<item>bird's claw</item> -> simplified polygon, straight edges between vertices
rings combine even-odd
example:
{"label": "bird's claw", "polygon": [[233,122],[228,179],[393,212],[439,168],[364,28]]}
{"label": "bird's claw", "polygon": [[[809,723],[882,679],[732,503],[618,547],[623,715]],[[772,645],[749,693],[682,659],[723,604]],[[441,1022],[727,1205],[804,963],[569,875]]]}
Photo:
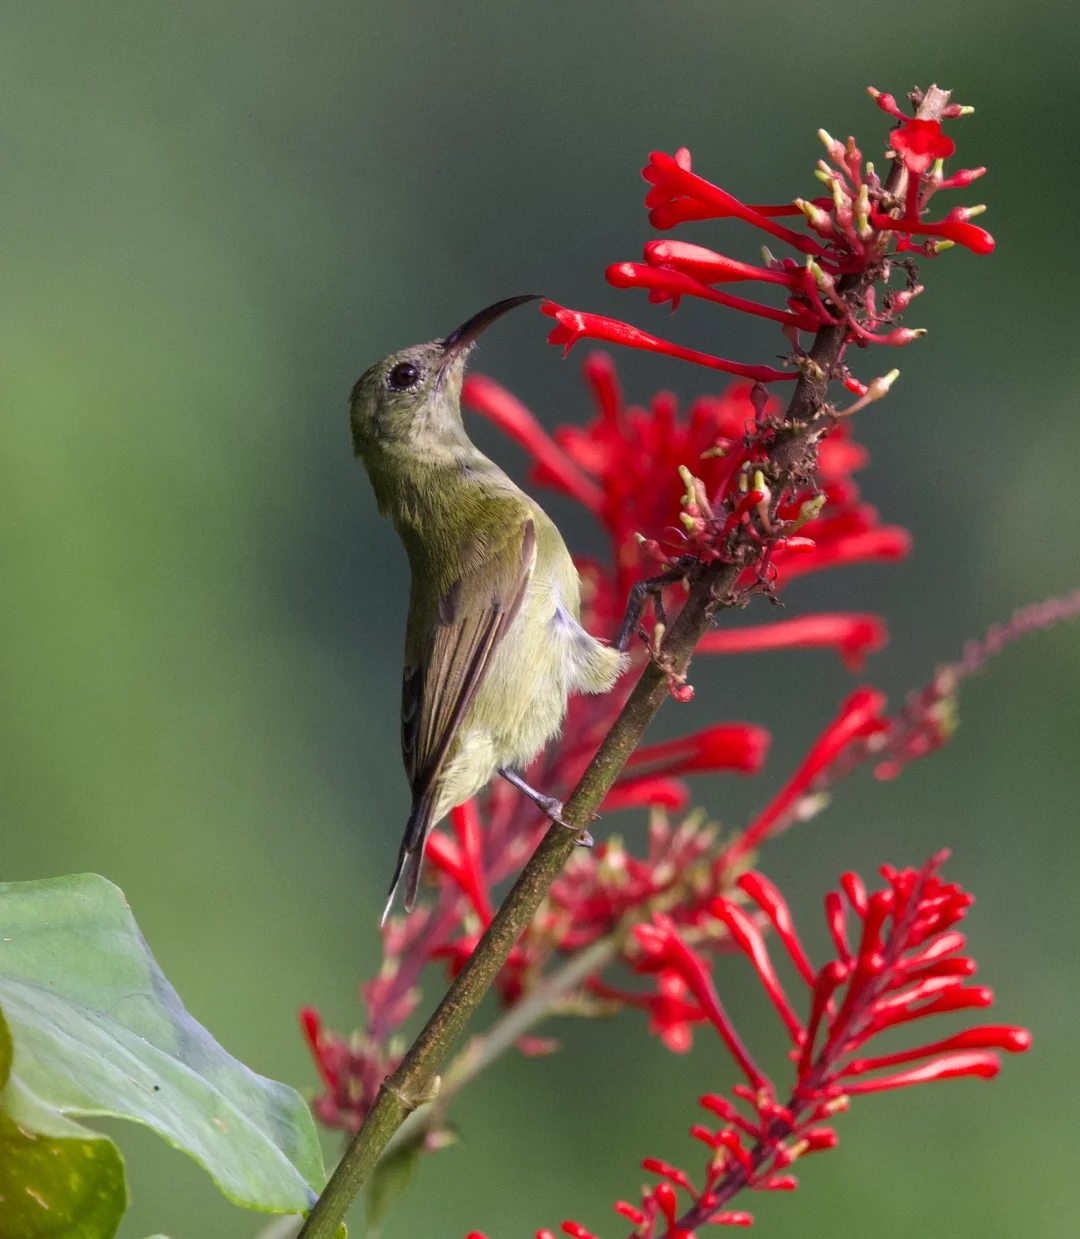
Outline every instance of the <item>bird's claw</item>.
{"label": "bird's claw", "polygon": [[[562,816],[564,806],[562,802],[553,797],[544,797],[542,802],[537,802],[546,815],[554,823],[578,835],[577,845],[592,848],[595,841],[588,830],[565,821]],[[591,820],[599,820],[599,815],[591,814]]]}

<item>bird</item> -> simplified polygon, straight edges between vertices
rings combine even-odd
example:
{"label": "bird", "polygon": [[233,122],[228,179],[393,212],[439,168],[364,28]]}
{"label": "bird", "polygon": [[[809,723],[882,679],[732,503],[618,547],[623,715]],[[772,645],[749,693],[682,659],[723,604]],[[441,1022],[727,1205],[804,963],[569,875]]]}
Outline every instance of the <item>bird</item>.
{"label": "bird", "polygon": [[405,911],[414,906],[427,836],[448,811],[480,792],[498,773],[529,797],[552,819],[561,822],[562,803],[531,788],[519,774],[560,730],[570,692],[604,693],[613,687],[627,659],[618,649],[588,633],[580,623],[580,578],[560,532],[541,507],[470,441],[462,420],[460,398],[466,363],[479,337],[500,315],[537,298],[528,294],[499,301],[474,315],[449,335],[390,354],[363,373],[351,392],[350,419],[354,452],[367,471],[381,515],[390,517],[408,556],[411,586],[405,635],[401,711],[401,749],[412,800],[382,920],[386,922],[403,876]]}

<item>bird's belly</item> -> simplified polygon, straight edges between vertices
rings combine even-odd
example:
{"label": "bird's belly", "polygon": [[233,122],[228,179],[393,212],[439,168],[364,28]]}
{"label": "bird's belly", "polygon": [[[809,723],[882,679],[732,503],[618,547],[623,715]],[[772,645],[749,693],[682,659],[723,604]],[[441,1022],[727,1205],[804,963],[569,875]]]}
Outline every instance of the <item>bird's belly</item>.
{"label": "bird's belly", "polygon": [[[557,589],[549,585],[530,596],[497,650],[465,722],[465,728],[483,730],[491,736],[496,765],[524,768],[560,729],[570,691],[607,689],[617,673],[619,655],[584,632],[563,604]],[[605,670],[597,684],[594,666],[598,656],[611,666],[610,674]]]}
{"label": "bird's belly", "polygon": [[556,585],[549,580],[534,583],[510,629],[491,656],[491,662],[463,723],[443,778],[440,797],[440,815],[478,792],[502,766],[523,770],[560,729],[571,691],[600,692],[609,690],[623,665],[623,656],[586,633],[567,608]]}
{"label": "bird's belly", "polygon": [[554,645],[532,642],[524,657],[500,657],[505,651],[501,648],[496,654],[465,723],[467,729],[481,729],[491,736],[496,767],[506,765],[522,769],[559,730],[565,712],[568,689],[561,667],[560,651]]}

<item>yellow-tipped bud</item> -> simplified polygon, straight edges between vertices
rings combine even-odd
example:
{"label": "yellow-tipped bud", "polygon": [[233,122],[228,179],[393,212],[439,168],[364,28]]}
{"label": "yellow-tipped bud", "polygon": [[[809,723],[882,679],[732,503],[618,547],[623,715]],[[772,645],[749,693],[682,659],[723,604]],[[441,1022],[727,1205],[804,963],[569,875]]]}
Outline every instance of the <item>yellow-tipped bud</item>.
{"label": "yellow-tipped bud", "polygon": [[799,515],[786,530],[786,534],[793,534],[809,522],[818,518],[827,501],[827,497],[824,493],[820,493],[803,502],[800,507]]}
{"label": "yellow-tipped bud", "polygon": [[[835,416],[839,418],[849,416],[859,411],[871,403],[884,397],[899,376],[900,371],[895,368],[885,375],[874,379],[868,386],[865,394],[853,404],[846,409],[836,412]],[[926,334],[926,329],[918,329],[912,332],[912,337]]]}
{"label": "yellow-tipped bud", "polygon": [[806,217],[811,227],[818,231],[831,230],[831,219],[828,213],[812,202],[801,198],[795,198],[793,203]]}

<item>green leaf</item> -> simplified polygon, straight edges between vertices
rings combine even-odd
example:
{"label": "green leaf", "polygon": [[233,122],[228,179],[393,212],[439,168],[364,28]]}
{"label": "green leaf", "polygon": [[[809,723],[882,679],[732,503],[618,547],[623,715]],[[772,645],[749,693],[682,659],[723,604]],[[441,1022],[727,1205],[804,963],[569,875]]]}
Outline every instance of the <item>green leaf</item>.
{"label": "green leaf", "polygon": [[202,1165],[227,1197],[239,1205],[269,1212],[292,1213],[309,1209],[325,1179],[318,1142],[308,1107],[293,1089],[255,1074],[231,1056],[190,1016],[154,960],[119,889],[95,874],[0,885],[0,1004],[7,1017],[15,1047],[11,1079],[23,1101],[28,1097],[56,1115],[120,1117],[146,1125]]}
{"label": "green leaf", "polygon": [[73,1123],[46,1107],[9,1077],[12,1058],[11,1034],[0,1012],[0,1087],[0,1139],[0,1234],[6,1239],[111,1239],[120,1224],[127,1202],[123,1162],[115,1145],[109,1139]]}

